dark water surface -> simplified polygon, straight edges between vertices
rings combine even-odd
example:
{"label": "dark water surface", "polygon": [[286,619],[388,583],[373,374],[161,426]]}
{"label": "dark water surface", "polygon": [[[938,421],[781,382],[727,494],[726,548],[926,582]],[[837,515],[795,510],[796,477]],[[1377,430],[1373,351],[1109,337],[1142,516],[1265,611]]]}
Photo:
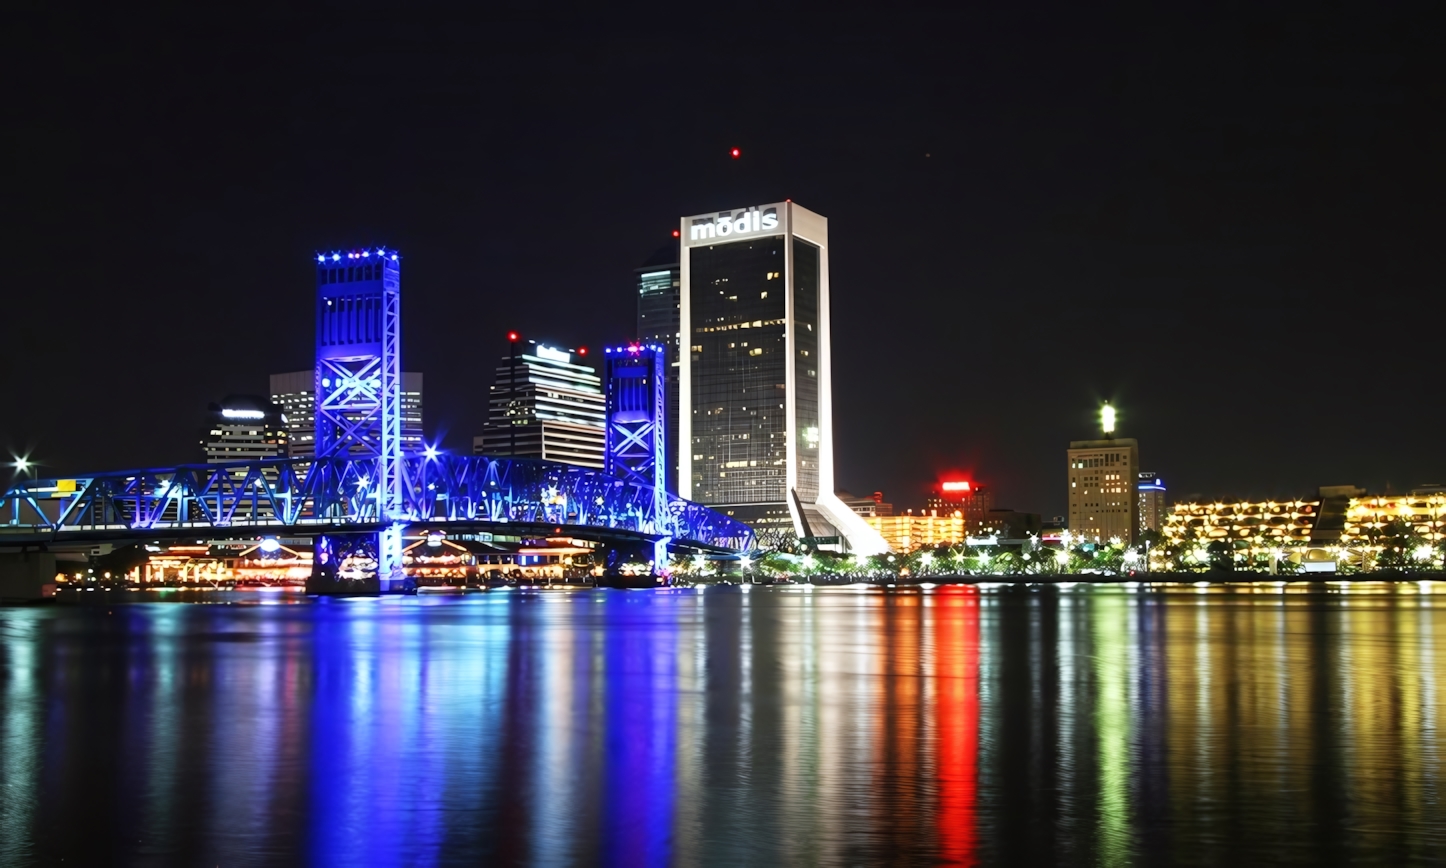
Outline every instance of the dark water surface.
{"label": "dark water surface", "polygon": [[0,864],[353,865],[514,864],[720,865],[859,864],[1440,864],[1446,857],[1441,724],[1446,605],[1423,585],[1023,590],[1019,589],[504,592],[468,597],[311,602],[292,596],[204,594],[207,604],[60,605],[0,610]]}

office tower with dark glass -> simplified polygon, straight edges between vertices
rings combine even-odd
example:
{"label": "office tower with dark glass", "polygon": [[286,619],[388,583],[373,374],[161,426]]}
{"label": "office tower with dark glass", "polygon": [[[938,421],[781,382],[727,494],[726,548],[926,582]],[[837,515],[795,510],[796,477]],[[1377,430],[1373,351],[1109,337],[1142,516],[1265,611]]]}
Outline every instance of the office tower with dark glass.
{"label": "office tower with dark glass", "polygon": [[666,349],[665,380],[666,407],[664,431],[665,451],[664,484],[667,491],[678,492],[678,464],[679,360],[680,274],[678,242],[674,239],[662,247],[636,271],[638,294],[637,321],[637,339],[641,345],[661,345]]}
{"label": "office tower with dark glass", "polygon": [[786,528],[800,537],[827,539],[842,537],[851,550],[870,553],[888,549],[879,534],[837,498],[834,491],[828,300],[828,220],[788,201],[682,218],[680,229],[680,330],[684,345],[680,354],[679,493],[748,522],[765,535]]}

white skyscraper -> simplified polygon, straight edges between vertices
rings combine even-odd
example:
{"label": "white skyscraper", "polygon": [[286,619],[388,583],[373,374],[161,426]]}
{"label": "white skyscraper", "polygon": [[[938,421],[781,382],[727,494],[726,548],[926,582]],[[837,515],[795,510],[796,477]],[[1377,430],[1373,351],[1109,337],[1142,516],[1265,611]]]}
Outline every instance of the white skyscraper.
{"label": "white skyscraper", "polygon": [[741,519],[764,533],[787,526],[800,537],[843,537],[851,550],[868,553],[888,550],[881,536],[836,497],[834,489],[830,362],[827,219],[789,201],[682,218],[681,224],[680,301],[681,356],[680,360],[679,493]]}

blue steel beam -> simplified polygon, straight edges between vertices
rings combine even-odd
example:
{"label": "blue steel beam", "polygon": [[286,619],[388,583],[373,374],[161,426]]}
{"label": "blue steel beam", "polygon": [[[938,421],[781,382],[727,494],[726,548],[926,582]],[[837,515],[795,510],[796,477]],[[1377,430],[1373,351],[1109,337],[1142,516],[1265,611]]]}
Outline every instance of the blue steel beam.
{"label": "blue steel beam", "polygon": [[324,457],[345,454],[376,459],[376,468],[366,489],[383,526],[377,548],[378,576],[383,590],[401,582],[402,464],[400,390],[400,265],[398,252],[383,247],[317,256],[316,381],[316,454]]}
{"label": "blue steel beam", "polygon": [[[668,516],[668,496],[664,486],[666,397],[664,376],[666,359],[664,347],[658,345],[634,343],[605,349],[606,412],[606,444],[603,469],[611,475],[649,487],[654,495],[653,514]],[[670,518],[655,524],[659,535],[654,544],[654,571],[661,574],[667,571],[667,543],[674,531]]]}
{"label": "blue steel beam", "polygon": [[404,455],[400,461],[401,507],[390,516],[384,507],[381,457],[334,454],[326,458],[286,459],[111,472],[67,479],[21,481],[0,495],[0,543],[7,539],[80,541],[118,531],[255,530],[258,534],[284,528],[333,532],[368,531],[397,522],[437,524],[510,523],[559,526],[575,530],[614,530],[654,537],[673,537],[673,543],[745,552],[755,545],[751,528],[709,508],[665,493],[659,498],[653,486],[590,469],[546,461],[467,455]]}

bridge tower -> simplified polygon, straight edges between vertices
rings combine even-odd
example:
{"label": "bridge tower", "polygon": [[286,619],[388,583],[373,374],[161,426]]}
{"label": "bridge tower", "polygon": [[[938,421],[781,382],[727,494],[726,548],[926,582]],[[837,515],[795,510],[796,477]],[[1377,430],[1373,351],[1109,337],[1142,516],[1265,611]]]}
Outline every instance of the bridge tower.
{"label": "bridge tower", "polygon": [[606,411],[606,442],[603,472],[631,483],[652,488],[653,533],[660,535],[653,547],[654,570],[660,574],[667,569],[667,546],[672,537],[672,525],[665,482],[666,465],[665,448],[666,395],[665,382],[667,351],[662,345],[634,343],[605,349]]}
{"label": "bridge tower", "polygon": [[[352,480],[317,480],[356,488],[381,530],[376,536],[344,535],[319,537],[309,590],[318,593],[367,593],[397,591],[403,589],[402,552],[403,472],[401,427],[400,302],[400,265],[398,253],[384,246],[317,255],[317,287],[315,393],[316,457],[375,458],[375,473]],[[349,554],[369,567],[361,572],[340,569]],[[312,473],[336,473],[336,465],[318,460]]]}

